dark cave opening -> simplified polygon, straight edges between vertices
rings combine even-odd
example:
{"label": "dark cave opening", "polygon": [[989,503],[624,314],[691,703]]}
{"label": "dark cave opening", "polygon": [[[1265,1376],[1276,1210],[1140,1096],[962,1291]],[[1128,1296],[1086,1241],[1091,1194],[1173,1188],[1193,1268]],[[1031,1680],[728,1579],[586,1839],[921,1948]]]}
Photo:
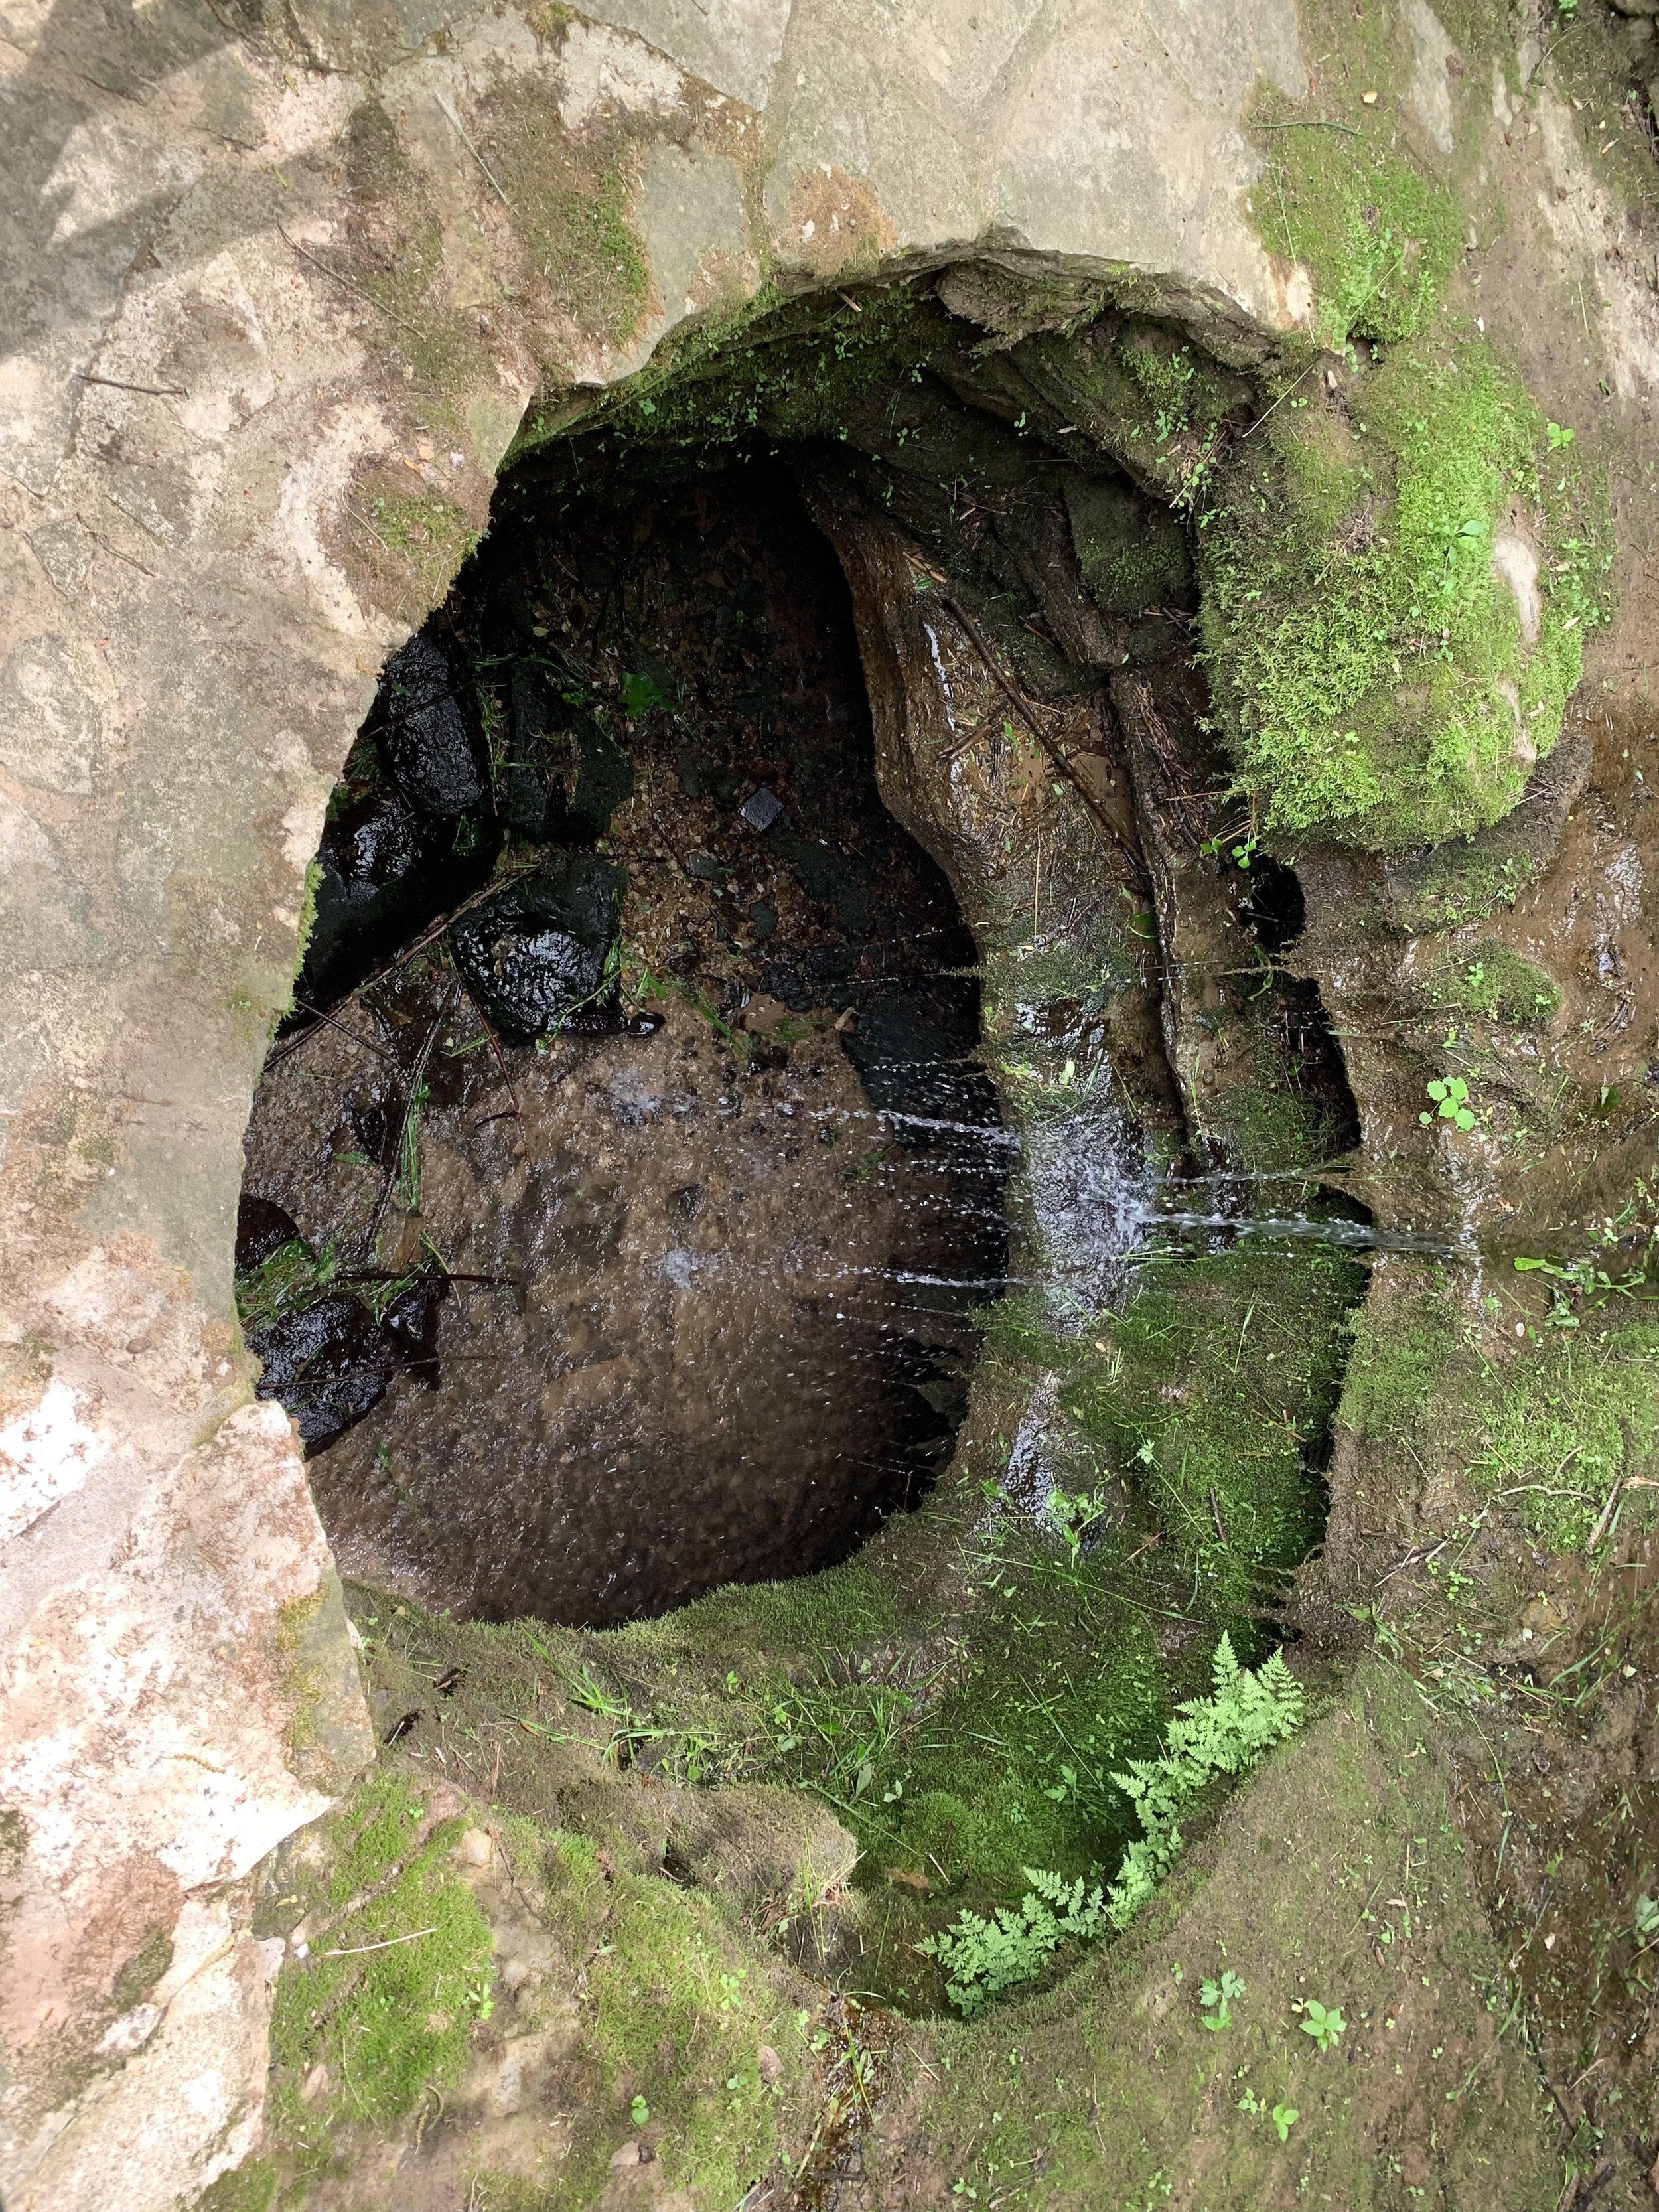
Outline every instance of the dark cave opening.
{"label": "dark cave opening", "polygon": [[975,1316],[1006,1276],[1005,1132],[979,1054],[978,953],[944,872],[886,812],[876,787],[870,714],[844,577],[786,470],[770,460],[727,459],[724,468],[658,485],[610,487],[534,507],[494,531],[441,611],[392,662],[331,804],[319,854],[316,922],[288,1032],[271,1056],[250,1129],[238,1264],[248,1341],[307,1438],[318,1504],[344,1571],[462,1613],[605,1624],[678,1606],[715,1584],[808,1571],[848,1555],[891,1512],[918,1503],[951,1455],[977,1342]]}

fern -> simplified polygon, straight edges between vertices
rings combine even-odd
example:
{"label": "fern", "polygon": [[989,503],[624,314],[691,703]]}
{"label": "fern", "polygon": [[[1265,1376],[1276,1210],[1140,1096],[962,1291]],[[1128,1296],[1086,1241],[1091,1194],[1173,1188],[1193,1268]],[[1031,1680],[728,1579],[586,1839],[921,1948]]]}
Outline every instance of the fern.
{"label": "fern", "polygon": [[1087,1939],[1100,1932],[1106,1911],[1101,1887],[1087,1890],[1084,1876],[1067,1883],[1064,1877],[1049,1870],[1027,1867],[1022,1869],[1031,1886],[1017,1908],[996,1907],[990,1921],[965,1910],[950,1929],[920,1942],[918,1950],[938,1960],[947,1977],[947,1997],[963,2014],[971,2014],[1006,1988],[1036,1977],[1066,1938]]}
{"label": "fern", "polygon": [[1206,1785],[1220,1775],[1239,1776],[1253,1768],[1271,1747],[1294,1732],[1304,1716],[1304,1693],[1277,1651],[1255,1673],[1240,1667],[1229,1638],[1224,1632],[1212,1661],[1213,1695],[1182,1704],[1166,1731],[1164,1752],[1154,1761],[1132,1760],[1127,1773],[1111,1778],[1134,1803],[1145,1835],[1129,1844],[1106,1899],[1104,1917],[1114,1929],[1126,1929],[1183,1848],[1178,1816]]}
{"label": "fern", "polygon": [[951,1927],[920,1942],[917,1950],[937,1960],[947,1977],[946,1994],[952,2005],[967,2015],[1006,1989],[1036,1978],[1066,1939],[1089,1940],[1108,1929],[1125,1929],[1183,1848],[1177,1816],[1218,1776],[1242,1776],[1299,1725],[1304,1715],[1304,1693],[1277,1651],[1255,1672],[1241,1668],[1224,1632],[1212,1659],[1213,1695],[1183,1702],[1166,1729],[1164,1751],[1156,1760],[1136,1760],[1112,1779],[1134,1803],[1145,1834],[1129,1844],[1109,1892],[1042,1869],[1024,1868],[1030,1887],[1017,1907],[995,1907],[990,1920],[965,1909]]}

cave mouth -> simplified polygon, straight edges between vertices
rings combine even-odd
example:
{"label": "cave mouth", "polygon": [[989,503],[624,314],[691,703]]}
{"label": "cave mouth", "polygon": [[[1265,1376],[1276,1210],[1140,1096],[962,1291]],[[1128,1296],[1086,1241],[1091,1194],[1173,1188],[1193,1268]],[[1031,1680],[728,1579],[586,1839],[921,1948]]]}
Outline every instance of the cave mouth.
{"label": "cave mouth", "polygon": [[[605,1626],[676,1608],[716,1586],[809,1573],[850,1555],[890,1515],[919,1504],[951,1458],[988,1308],[1012,1279],[1065,1334],[1131,1294],[1150,1233],[1200,1258],[1261,1233],[1354,1242],[1358,1206],[1321,1179],[1359,1133],[1339,1046],[1292,951],[1303,919],[1295,874],[1258,856],[1217,730],[1200,646],[1190,496],[1218,441],[1249,431],[1261,395],[1172,327],[1096,303],[1017,343],[994,336],[1004,303],[959,270],[791,302],[728,340],[699,337],[615,393],[528,422],[497,486],[489,532],[422,631],[393,657],[327,811],[306,960],[252,1115],[238,1248],[238,1303],[262,1383],[298,1420],[322,1517],[346,1573],[455,1616]],[[1314,1450],[1295,1477],[1306,1496],[1271,1565],[1293,1568],[1322,1519]],[[1174,405],[1201,383],[1207,431]]]}
{"label": "cave mouth", "polygon": [[249,1127],[236,1256],[246,1339],[307,1443],[313,1491],[343,1571],[459,1616],[608,1626],[680,1606],[716,1585],[807,1573],[848,1556],[891,1513],[918,1504],[951,1455],[978,1341],[977,1316],[1006,1274],[1006,1134],[980,1054],[978,951],[944,871],[886,811],[877,788],[870,710],[843,573],[781,461],[716,451],[712,465],[655,481],[633,475],[511,501],[442,607],[392,661],[331,803],[318,860],[315,921],[289,1020],[267,1065]]}

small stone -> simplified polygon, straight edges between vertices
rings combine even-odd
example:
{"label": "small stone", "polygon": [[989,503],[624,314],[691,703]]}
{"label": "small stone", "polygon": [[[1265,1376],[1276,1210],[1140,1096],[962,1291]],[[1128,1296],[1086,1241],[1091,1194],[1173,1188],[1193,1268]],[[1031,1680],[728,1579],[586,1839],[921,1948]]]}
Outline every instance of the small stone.
{"label": "small stone", "polygon": [[786,812],[783,804],[768,787],[758,787],[743,803],[738,809],[739,816],[755,833],[763,834],[772,827]]}
{"label": "small stone", "polygon": [[490,1864],[494,1852],[493,1840],[485,1831],[474,1827],[465,1832],[454,1847],[451,1856],[461,1864],[480,1869],[486,1868]]}
{"label": "small stone", "polygon": [[301,2100],[308,2104],[313,2102],[326,2092],[330,2085],[330,2073],[326,2064],[320,2063],[312,2068],[306,2075],[301,2089]]}
{"label": "small stone", "polygon": [[1375,90],[1364,92],[1362,95],[1362,103],[1369,106],[1374,106],[1377,103],[1378,94]]}
{"label": "small stone", "polygon": [[775,2048],[767,2045],[761,2045],[758,2048],[757,2057],[757,2066],[762,2080],[769,2086],[779,2080],[783,2071],[783,2065],[780,2055]]}

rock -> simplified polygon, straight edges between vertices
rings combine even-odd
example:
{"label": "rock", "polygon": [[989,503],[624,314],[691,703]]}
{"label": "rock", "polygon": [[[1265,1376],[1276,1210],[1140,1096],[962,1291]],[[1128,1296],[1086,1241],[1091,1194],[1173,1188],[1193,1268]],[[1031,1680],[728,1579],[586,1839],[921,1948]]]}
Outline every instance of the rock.
{"label": "rock", "polygon": [[326,823],[318,854],[322,868],[337,879],[343,899],[349,904],[360,905],[408,872],[419,860],[421,840],[419,828],[410,807],[398,792],[372,793]]}
{"label": "rock", "polygon": [[238,1276],[253,1272],[286,1243],[301,1240],[301,1233],[293,1218],[280,1204],[246,1192],[239,1199],[234,1265]]}
{"label": "rock", "polygon": [[451,933],[457,963],[471,992],[499,1032],[514,1042],[523,1042],[568,1027],[585,1013],[587,1024],[610,1026],[613,996],[606,982],[607,961],[618,925],[625,872],[592,855],[577,854],[551,862],[528,882],[516,885],[459,920]]}
{"label": "rock", "polygon": [[442,1276],[425,1276],[416,1280],[396,1296],[384,1311],[382,1326],[403,1367],[433,1388],[439,1381],[438,1338],[441,1308],[449,1294],[449,1285]]}
{"label": "rock", "polygon": [[484,799],[487,786],[458,700],[456,682],[446,655],[431,638],[420,634],[388,662],[374,720],[386,718],[379,739],[380,754],[400,793],[415,811],[434,820],[452,821]]}
{"label": "rock", "polygon": [[296,993],[302,1020],[306,1007],[326,1007],[433,919],[471,895],[486,878],[498,841],[494,830],[459,853],[453,821],[422,823],[403,790],[371,790],[326,823],[319,849],[313,926]]}
{"label": "rock", "polygon": [[283,1313],[268,1328],[248,1334],[247,1346],[264,1363],[257,1395],[280,1401],[295,1422],[307,1448],[325,1447],[364,1415],[383,1396],[397,1359],[394,1346],[361,1300],[347,1292],[332,1292],[296,1310]]}
{"label": "rock", "polygon": [[743,802],[738,810],[740,817],[751,830],[758,835],[769,830],[785,813],[783,804],[769,787],[763,786],[758,787]]}

